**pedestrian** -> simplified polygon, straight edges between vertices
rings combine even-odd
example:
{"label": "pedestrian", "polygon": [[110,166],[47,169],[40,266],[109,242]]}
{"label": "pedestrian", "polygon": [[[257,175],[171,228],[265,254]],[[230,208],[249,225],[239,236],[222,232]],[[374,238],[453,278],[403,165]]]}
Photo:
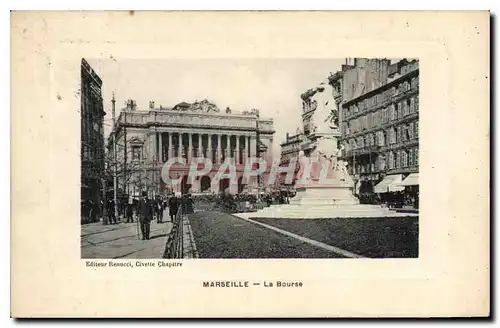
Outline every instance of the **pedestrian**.
{"label": "pedestrian", "polygon": [[163,215],[163,211],[162,200],[158,197],[155,204],[157,213],[157,223],[162,223]]}
{"label": "pedestrian", "polygon": [[132,223],[134,222],[133,215],[133,198],[131,197],[128,198],[128,203],[126,209],[127,223]]}
{"label": "pedestrian", "polygon": [[176,216],[180,204],[178,203],[180,202],[178,198],[175,195],[171,197],[169,201],[169,213],[171,222],[174,222],[174,220]]}
{"label": "pedestrian", "polygon": [[272,205],[273,202],[272,197],[269,193],[266,197],[267,205],[268,207]]}
{"label": "pedestrian", "polygon": [[90,198],[87,203],[88,203],[88,221],[91,222],[95,222],[94,219],[94,215],[95,211],[93,202]]}
{"label": "pedestrian", "polygon": [[141,231],[143,236],[142,240],[150,240],[150,223],[153,218],[154,208],[153,210],[153,205],[147,196],[147,192],[143,192],[141,200],[139,201],[138,212],[140,221]]}
{"label": "pedestrian", "polygon": [[191,214],[194,213],[194,200],[191,194],[188,194],[186,197],[185,201],[186,203],[186,209],[185,213],[187,214]]}
{"label": "pedestrian", "polygon": [[110,198],[108,201],[107,205],[108,219],[109,223],[111,224],[115,224],[117,223],[116,220],[115,212],[114,203],[113,199]]}

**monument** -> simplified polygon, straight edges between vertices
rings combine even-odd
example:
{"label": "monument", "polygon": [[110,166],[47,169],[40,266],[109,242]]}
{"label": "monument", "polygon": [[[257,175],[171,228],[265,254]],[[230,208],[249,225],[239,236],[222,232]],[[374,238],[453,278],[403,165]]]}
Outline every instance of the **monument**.
{"label": "monument", "polygon": [[337,138],[341,136],[338,124],[338,108],[333,97],[333,87],[326,82],[309,91],[305,98],[306,108],[311,108],[304,113],[304,129],[308,142],[303,145],[303,149],[299,155],[299,171],[295,179],[295,187],[297,194],[291,201],[292,205],[313,205],[359,204],[358,199],[354,196],[352,191],[354,184],[346,169],[347,163],[341,160],[343,148],[338,147]]}
{"label": "monument", "polygon": [[354,195],[354,183],[347,170],[347,162],[342,159],[343,147],[338,147],[337,139],[340,135],[338,119],[339,113],[333,94],[333,87],[326,82],[307,92],[302,96],[304,101],[303,114],[304,130],[307,140],[299,153],[298,163],[299,168],[295,176],[295,184],[296,196],[290,200],[290,204],[282,205],[273,205],[255,213],[248,214],[247,217],[302,218],[330,218],[339,217],[343,218],[401,216],[402,215],[379,205],[370,205],[360,204],[358,199]]}

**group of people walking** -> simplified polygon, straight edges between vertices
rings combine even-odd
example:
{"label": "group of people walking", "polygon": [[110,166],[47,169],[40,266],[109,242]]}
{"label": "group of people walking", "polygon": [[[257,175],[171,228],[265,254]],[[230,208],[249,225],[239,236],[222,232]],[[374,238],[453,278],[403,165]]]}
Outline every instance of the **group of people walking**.
{"label": "group of people walking", "polygon": [[[150,229],[151,221],[156,219],[157,223],[163,223],[164,210],[168,207],[170,220],[172,223],[176,218],[181,203],[181,199],[176,195],[169,198],[157,197],[153,199],[149,199],[147,192],[143,192],[140,199],[129,198],[123,209],[124,219],[126,218],[126,223],[134,223],[134,216],[138,221],[142,235],[142,239],[146,240],[150,239]],[[115,204],[113,199],[108,199],[107,204],[108,224],[116,224],[118,219],[115,214]]]}
{"label": "group of people walking", "polygon": [[[169,210],[170,221],[174,222],[179,209],[180,203],[179,197],[175,196],[171,197],[168,201],[168,204],[165,199],[159,198],[152,200],[148,198],[147,192],[143,192],[137,208],[137,216],[139,220],[141,229],[142,237],[143,240],[150,240],[150,225],[156,215],[157,223],[163,223],[163,213],[168,206]],[[133,222],[133,217],[130,217],[131,222]],[[129,222],[129,218],[127,218],[127,222]]]}

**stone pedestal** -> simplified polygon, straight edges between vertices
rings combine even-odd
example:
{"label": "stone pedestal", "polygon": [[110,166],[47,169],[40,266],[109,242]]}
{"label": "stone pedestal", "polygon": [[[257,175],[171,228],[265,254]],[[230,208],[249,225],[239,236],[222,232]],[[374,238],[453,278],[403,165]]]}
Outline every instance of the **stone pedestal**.
{"label": "stone pedestal", "polygon": [[[284,205],[274,205],[253,213],[242,213],[238,215],[250,218],[255,217],[294,219],[352,218],[375,218],[395,216],[399,217],[406,216],[379,205],[361,205],[353,193],[354,183],[345,171],[335,167],[323,180],[317,176],[317,171],[305,178],[305,185],[295,185],[296,196],[290,200],[290,204]],[[308,136],[309,142],[302,144],[302,150],[306,157],[315,156],[320,153],[328,158],[336,157],[334,164],[338,164],[339,154],[337,142],[340,132],[333,129],[330,133],[312,134]],[[304,181],[300,178],[298,182]]]}
{"label": "stone pedestal", "polygon": [[331,185],[327,186],[315,185],[307,186],[296,188],[297,195],[290,200],[290,205],[355,205],[359,204],[359,200],[354,196],[352,190],[349,186],[340,183],[337,185]]}
{"label": "stone pedestal", "polygon": [[296,186],[297,195],[290,200],[290,204],[282,205],[273,205],[257,212],[237,214],[248,218],[271,218],[294,219],[315,219],[338,218],[366,218],[397,217],[414,216],[414,214],[401,214],[379,205],[372,205],[360,204],[358,199],[353,194],[353,186],[352,182],[349,178],[347,182],[338,180],[324,184],[317,183],[313,182],[306,185]]}

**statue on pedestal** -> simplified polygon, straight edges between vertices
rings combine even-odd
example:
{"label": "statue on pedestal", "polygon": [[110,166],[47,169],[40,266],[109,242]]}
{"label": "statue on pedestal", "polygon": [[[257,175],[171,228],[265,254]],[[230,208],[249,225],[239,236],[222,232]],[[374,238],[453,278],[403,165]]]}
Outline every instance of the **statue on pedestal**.
{"label": "statue on pedestal", "polygon": [[[326,82],[324,82],[314,89],[312,89],[303,95],[304,102],[311,104],[311,108],[314,110],[311,116],[307,114],[307,119],[304,119],[304,124],[309,124],[310,129],[307,137],[310,143],[305,150],[306,156],[303,151],[299,155],[299,164],[301,167],[298,174],[299,178],[295,181],[305,181],[309,185],[317,185],[322,184],[322,181],[347,181],[347,171],[344,167],[348,164],[339,160],[345,147],[338,148],[337,138],[340,134],[338,127],[338,108],[334,98],[334,90],[332,86]],[[303,178],[305,171],[302,167],[309,166],[309,177]]]}
{"label": "statue on pedestal", "polygon": [[333,130],[338,129],[338,108],[333,96],[334,90],[330,84],[326,83],[322,83],[316,88],[314,93],[311,98],[311,102],[314,106],[315,110],[311,120],[312,128],[312,133],[329,133]]}

